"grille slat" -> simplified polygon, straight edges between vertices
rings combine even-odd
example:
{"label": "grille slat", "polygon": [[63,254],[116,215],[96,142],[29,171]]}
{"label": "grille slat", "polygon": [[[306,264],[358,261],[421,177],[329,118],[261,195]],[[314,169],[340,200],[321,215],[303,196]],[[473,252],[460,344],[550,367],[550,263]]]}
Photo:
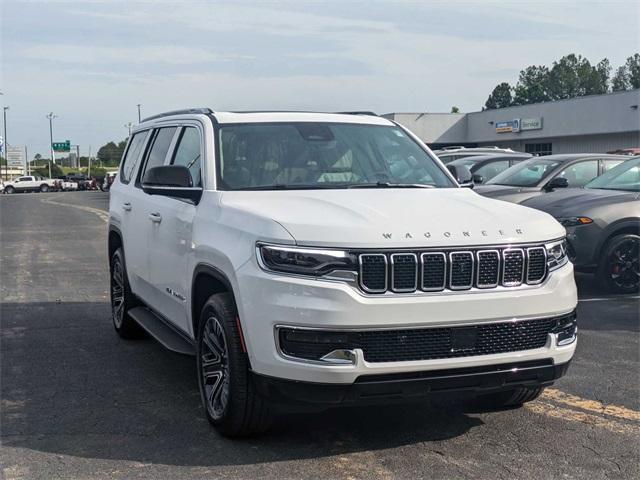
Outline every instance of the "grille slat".
{"label": "grille slat", "polygon": [[527,249],[527,268],[526,281],[530,284],[536,284],[542,282],[546,274],[546,267],[547,263],[546,250],[544,247],[532,247]]}
{"label": "grille slat", "polygon": [[417,289],[418,273],[417,256],[412,253],[407,254],[401,253],[391,254],[391,287],[394,292],[412,292]]}
{"label": "grille slat", "polygon": [[433,292],[447,290],[467,290],[472,288],[487,289],[499,287],[516,287],[523,284],[534,285],[542,283],[547,275],[547,260],[545,247],[541,246],[518,248],[511,247],[490,249],[473,248],[463,251],[456,250],[373,253],[354,252],[359,258],[359,281],[361,289],[367,293],[384,293],[388,291],[396,293],[411,293],[416,291]]}
{"label": "grille slat", "polygon": [[446,255],[442,252],[428,252],[421,255],[422,269],[422,290],[427,291],[439,291],[444,290],[446,283]]}
{"label": "grille slat", "polygon": [[521,249],[507,249],[503,251],[503,275],[502,284],[505,286],[518,286],[522,284],[524,275],[524,251]]}

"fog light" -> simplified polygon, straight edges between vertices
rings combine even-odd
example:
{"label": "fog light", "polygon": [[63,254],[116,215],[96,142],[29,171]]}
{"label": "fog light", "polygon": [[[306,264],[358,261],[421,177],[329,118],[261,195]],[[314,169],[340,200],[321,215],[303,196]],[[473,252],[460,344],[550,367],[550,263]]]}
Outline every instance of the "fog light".
{"label": "fog light", "polygon": [[577,317],[575,311],[570,314],[559,317],[556,320],[556,325],[553,329],[552,332],[556,334],[556,344],[559,346],[569,345],[575,341],[577,337]]}

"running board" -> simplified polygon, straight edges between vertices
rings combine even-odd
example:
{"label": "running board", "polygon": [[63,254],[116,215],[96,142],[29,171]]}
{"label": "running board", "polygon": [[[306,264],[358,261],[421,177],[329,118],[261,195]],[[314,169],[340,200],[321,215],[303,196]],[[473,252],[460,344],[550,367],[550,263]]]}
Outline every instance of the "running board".
{"label": "running board", "polygon": [[145,331],[167,349],[176,353],[192,356],[196,355],[194,344],[171,327],[162,319],[157,315],[145,307],[135,307],[127,312],[132,319]]}

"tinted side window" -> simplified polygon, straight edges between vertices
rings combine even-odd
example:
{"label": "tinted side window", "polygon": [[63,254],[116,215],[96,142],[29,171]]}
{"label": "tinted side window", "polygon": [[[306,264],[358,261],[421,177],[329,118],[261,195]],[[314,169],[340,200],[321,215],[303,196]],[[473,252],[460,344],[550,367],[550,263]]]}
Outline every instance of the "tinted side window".
{"label": "tinted side window", "polygon": [[186,127],[182,133],[177,147],[174,154],[172,165],[182,165],[187,167],[190,171],[193,181],[193,185],[198,187],[202,186],[201,175],[201,152],[200,135],[198,129],[194,127]]}
{"label": "tinted side window", "polygon": [[577,163],[568,167],[558,175],[567,179],[569,183],[569,187],[580,187],[585,185],[590,181],[598,176],[598,159],[590,160]]}
{"label": "tinted side window", "polygon": [[147,169],[163,165],[166,158],[167,153],[176,130],[176,127],[166,127],[158,130],[153,140],[153,143],[143,172],[140,177],[141,179]]}
{"label": "tinted side window", "polygon": [[134,134],[131,140],[125,156],[122,163],[123,163],[121,173],[121,181],[124,183],[128,183],[139,161],[148,133],[148,131],[145,131]]}
{"label": "tinted side window", "polygon": [[501,161],[491,162],[479,168],[474,173],[483,177],[483,181],[487,181],[508,168],[509,168],[509,161],[507,160]]}
{"label": "tinted side window", "polygon": [[616,166],[620,164],[623,160],[617,160],[610,159],[612,160],[603,160],[603,173]]}

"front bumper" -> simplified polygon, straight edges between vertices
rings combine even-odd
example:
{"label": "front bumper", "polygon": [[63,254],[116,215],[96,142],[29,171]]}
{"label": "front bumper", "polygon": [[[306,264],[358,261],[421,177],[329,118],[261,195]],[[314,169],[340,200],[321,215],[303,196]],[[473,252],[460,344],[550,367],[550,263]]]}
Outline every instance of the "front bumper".
{"label": "front bumper", "polygon": [[555,271],[541,285],[511,288],[497,288],[492,290],[367,296],[345,283],[273,274],[262,271],[256,262],[248,262],[237,271],[238,289],[236,293],[241,325],[253,372],[266,377],[323,384],[354,384],[358,378],[371,375],[385,375],[484,367],[534,361],[549,360],[556,366],[571,361],[577,342],[566,345],[557,345],[556,335],[550,334],[545,345],[534,349],[485,355],[412,361],[368,362],[361,356],[354,364],[320,364],[289,358],[278,350],[275,327],[282,326],[338,330],[397,329],[404,328],[477,325],[488,323],[551,317],[567,314],[576,309],[577,293],[571,263]]}
{"label": "front bumper", "polygon": [[285,380],[259,375],[253,375],[253,382],[260,394],[276,404],[314,409],[353,404],[371,404],[418,401],[426,397],[447,394],[475,395],[520,387],[533,387],[548,386],[565,374],[570,362],[554,365],[551,359],[488,367],[431,371],[408,374],[361,376],[352,384],[347,385],[325,384]]}

